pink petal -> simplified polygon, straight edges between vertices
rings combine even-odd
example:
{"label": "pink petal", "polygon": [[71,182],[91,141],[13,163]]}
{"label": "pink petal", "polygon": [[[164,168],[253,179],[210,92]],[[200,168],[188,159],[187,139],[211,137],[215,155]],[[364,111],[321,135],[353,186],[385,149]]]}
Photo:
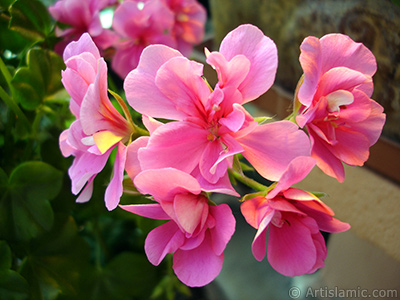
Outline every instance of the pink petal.
{"label": "pink petal", "polygon": [[156,266],[160,264],[166,254],[175,252],[185,242],[184,234],[180,231],[178,227],[174,221],[170,221],[152,230],[148,235],[145,241],[145,251],[148,258],[151,263]]}
{"label": "pink petal", "polygon": [[268,193],[266,198],[271,199],[275,197],[279,192],[286,190],[296,183],[297,183],[304,179],[312,169],[315,165],[316,161],[313,158],[305,156],[300,156],[293,159],[290,163],[287,169],[283,174],[278,183],[273,190]]}
{"label": "pink petal", "polygon": [[114,209],[118,206],[120,199],[123,193],[123,183],[124,171],[126,159],[127,148],[124,144],[120,142],[117,148],[117,152],[114,163],[113,177],[106,189],[105,194],[105,203],[108,210],[110,211]]}
{"label": "pink petal", "polygon": [[229,206],[226,204],[222,204],[215,206],[210,206],[210,213],[214,218],[216,222],[215,227],[211,230],[211,234],[212,246],[214,253],[218,255],[222,254],[226,246],[233,234],[235,230],[236,221]]}
{"label": "pink petal", "polygon": [[188,116],[195,117],[202,119],[205,114],[204,107],[210,93],[210,89],[202,77],[203,71],[203,65],[197,62],[191,61],[184,57],[174,57],[162,65],[157,72],[155,83],[158,88],[175,106],[178,111],[184,112]]}
{"label": "pink petal", "polygon": [[80,38],[78,41],[74,41],[68,44],[68,45],[65,49],[63,56],[64,61],[68,60],[69,58],[73,56],[78,55],[84,52],[88,52],[92,54],[96,59],[100,59],[100,55],[99,51],[97,47],[88,33],[84,33]]}
{"label": "pink petal", "polygon": [[170,219],[169,214],[168,216],[159,204],[140,204],[138,205],[119,205],[119,207],[127,211],[144,217],[153,219],[166,220]]}
{"label": "pink petal", "polygon": [[[329,176],[336,178],[339,182],[343,182],[345,177],[343,163],[334,155],[333,155],[326,143],[319,139],[318,135],[315,134],[313,130],[309,130],[310,138],[312,142],[312,152],[311,156],[316,160],[318,166],[323,172]],[[310,124],[309,128],[313,127]]]}
{"label": "pink petal", "polygon": [[307,107],[311,105],[321,74],[321,47],[318,38],[314,37],[306,37],[300,47],[301,51],[300,58],[299,58],[304,74],[304,80],[300,88],[298,93],[298,97],[301,103]]}
{"label": "pink petal", "polygon": [[158,128],[151,137],[147,146],[147,147],[139,149],[139,159],[142,169],[156,169],[160,168],[171,167],[190,173],[198,164],[208,142],[207,137],[208,131],[192,123],[186,122],[170,122]]}
{"label": "pink petal", "polygon": [[[315,230],[318,230],[318,227],[314,220],[307,218],[309,222],[305,223],[305,218],[290,216],[286,217],[287,222],[283,222],[282,227],[271,226],[269,232],[268,251],[267,249],[268,260],[273,268],[280,273],[286,276],[298,276],[308,273],[314,266],[316,262],[317,252],[312,236]],[[313,223],[310,228],[308,223]]]}
{"label": "pink petal", "polygon": [[291,161],[298,156],[309,156],[310,152],[310,142],[306,134],[298,129],[297,125],[288,121],[280,121],[272,123],[257,126],[255,130],[237,140],[245,150],[243,153],[244,156],[263,177],[275,181],[279,180]]}
{"label": "pink petal", "polygon": [[192,176],[196,178],[202,189],[203,190],[207,192],[216,193],[222,193],[238,197],[240,196],[235,190],[232,186],[231,182],[229,178],[229,174],[227,172],[217,181],[218,182],[212,183],[208,181],[201,175],[198,167],[191,172]]}
{"label": "pink petal", "polygon": [[93,175],[88,179],[86,184],[85,186],[80,192],[76,200],[76,203],[84,203],[89,201],[93,193],[93,182],[96,175]]}
{"label": "pink petal", "polygon": [[148,115],[155,118],[163,118],[180,120],[184,118],[185,114],[179,111],[177,111],[175,105],[166,97],[160,91],[155,84],[155,79],[158,69],[167,61],[174,57],[183,56],[177,51],[164,45],[151,45],[143,50],[137,69],[128,74],[124,82],[124,88],[128,102],[132,107],[134,109],[140,113]]}
{"label": "pink petal", "polygon": [[262,33],[263,32],[256,27],[248,24],[246,25],[241,25],[229,33],[227,35],[223,40],[220,47],[220,53],[229,61],[237,55],[243,55],[250,61],[251,65],[249,72],[239,87],[239,91],[242,93],[245,103],[258,97],[267,91],[272,85],[275,79],[275,75],[277,68],[278,59],[277,54],[277,49],[273,41]]}
{"label": "pink petal", "polygon": [[138,157],[138,150],[143,147],[147,146],[149,138],[148,136],[142,136],[133,141],[127,148],[125,169],[128,175],[132,180],[142,171]]}
{"label": "pink petal", "polygon": [[177,194],[174,199],[174,205],[177,222],[183,230],[190,234],[193,234],[197,227],[201,226],[202,220],[208,218],[208,205],[207,200],[204,196],[200,195],[195,195],[186,193],[184,194]]}
{"label": "pink petal", "polygon": [[224,254],[216,255],[212,249],[212,243],[210,233],[206,233],[205,239],[201,245],[195,249],[186,251],[180,250],[176,251],[173,257],[173,268],[178,278],[186,285],[192,287],[197,287],[206,285],[215,279],[221,271],[224,258]]}
{"label": "pink petal", "polygon": [[146,170],[137,175],[134,181],[135,185],[142,194],[151,194],[156,200],[161,201],[161,200],[166,201],[173,200],[176,194],[181,193],[186,193],[188,192],[196,195],[200,193],[201,189],[197,181],[193,177],[186,173],[176,169],[169,168],[161,169]]}
{"label": "pink petal", "polygon": [[374,75],[377,69],[375,57],[371,51],[361,43],[357,43],[355,42],[347,36],[342,34],[329,34],[324,36],[320,39],[322,56],[322,72],[324,73],[329,69],[342,66],[358,71],[370,76]]}
{"label": "pink petal", "polygon": [[253,255],[258,261],[262,261],[264,259],[266,251],[266,247],[267,243],[266,241],[267,233],[267,228],[269,225],[274,215],[274,210],[268,210],[264,217],[259,224],[257,232],[253,240],[252,245],[252,251]]}

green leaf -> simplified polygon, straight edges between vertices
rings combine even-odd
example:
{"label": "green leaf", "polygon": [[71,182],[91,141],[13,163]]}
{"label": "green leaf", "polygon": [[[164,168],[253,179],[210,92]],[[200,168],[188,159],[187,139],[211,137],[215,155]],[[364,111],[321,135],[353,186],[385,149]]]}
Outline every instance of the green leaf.
{"label": "green leaf", "polygon": [[12,84],[14,88],[13,94],[24,108],[28,110],[35,110],[40,104],[44,102],[46,95],[51,95],[58,91],[62,88],[61,77],[61,71],[64,67],[64,64],[61,58],[55,53],[51,51],[39,48],[32,48],[27,55],[27,66],[19,68],[16,72],[12,80]]}
{"label": "green leaf", "polygon": [[159,281],[159,270],[148,262],[147,257],[143,254],[124,252],[115,257],[105,268],[92,275],[84,285],[86,287],[81,299],[86,299],[106,300],[111,299],[115,300],[144,299],[149,299],[155,284]]}
{"label": "green leaf", "polygon": [[0,201],[0,238],[4,238],[12,241],[27,241],[41,232],[50,230],[54,219],[53,211],[49,201],[58,195],[62,182],[62,173],[50,165],[37,161],[35,162],[26,162],[15,168],[10,176],[7,189]]}
{"label": "green leaf", "polygon": [[52,28],[52,21],[47,9],[40,1],[36,0],[17,0],[11,5],[10,10],[11,15],[10,28],[11,29],[19,33],[26,38],[34,42],[43,41],[50,32]]}
{"label": "green leaf", "polygon": [[28,298],[28,285],[24,278],[18,273],[12,270],[10,270],[12,261],[11,252],[9,247],[6,242],[0,240],[0,299],[4,300],[11,299],[15,300]]}
{"label": "green leaf", "polygon": [[29,254],[22,264],[20,273],[26,278],[29,284],[29,289],[32,299],[41,299],[46,300],[57,299],[60,295],[71,296],[71,299],[82,299],[78,290],[80,281],[84,279],[84,270],[89,266],[89,251],[87,243],[78,234],[78,229],[74,220],[71,216],[64,214],[57,214],[55,223],[51,231],[47,234],[36,239],[32,240]]}

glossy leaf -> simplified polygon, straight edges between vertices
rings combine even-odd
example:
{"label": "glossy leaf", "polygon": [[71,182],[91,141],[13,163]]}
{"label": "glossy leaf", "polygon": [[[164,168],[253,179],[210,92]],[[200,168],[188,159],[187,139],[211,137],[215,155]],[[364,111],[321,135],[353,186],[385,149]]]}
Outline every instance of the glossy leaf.
{"label": "glossy leaf", "polygon": [[51,51],[39,48],[32,48],[27,55],[27,66],[18,68],[12,80],[12,82],[14,89],[14,94],[18,101],[25,109],[32,110],[36,109],[45,99],[46,96],[57,92],[62,88],[61,77],[61,70],[64,66],[62,59],[55,53]]}
{"label": "glossy leaf", "polygon": [[0,240],[0,299],[5,300],[17,300],[28,299],[28,285],[24,278],[20,274],[13,270],[10,270],[12,262],[12,258],[11,251],[9,247],[6,242]]}
{"label": "glossy leaf", "polygon": [[11,18],[10,25],[10,29],[18,32],[26,38],[34,42],[43,41],[50,32],[52,28],[52,21],[47,9],[40,1],[36,0],[16,0],[10,8]]}
{"label": "glossy leaf", "polygon": [[62,181],[62,173],[50,165],[37,161],[23,163],[16,168],[9,177],[7,189],[0,201],[0,238],[18,241],[27,241],[41,232],[50,230],[54,219],[53,211],[49,201],[58,195],[60,190]]}

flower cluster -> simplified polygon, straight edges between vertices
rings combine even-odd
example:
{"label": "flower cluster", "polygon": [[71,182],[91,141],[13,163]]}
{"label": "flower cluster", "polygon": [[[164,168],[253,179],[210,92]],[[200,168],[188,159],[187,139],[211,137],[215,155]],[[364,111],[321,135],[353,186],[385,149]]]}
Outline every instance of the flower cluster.
{"label": "flower cluster", "polygon": [[[56,48],[60,54],[68,43],[78,39],[83,33],[88,32],[97,46],[108,55],[112,57],[112,69],[123,79],[138,63],[140,55],[144,48],[151,44],[164,44],[176,49],[188,57],[191,53],[193,46],[200,43],[203,39],[206,19],[207,15],[204,7],[195,0],[125,0],[121,3],[117,0],[60,0],[48,9],[53,18],[63,25],[56,28],[56,35],[63,38]],[[112,24],[110,29],[101,22],[101,13],[107,9],[113,10]]]}
{"label": "flower cluster", "polygon": [[[149,45],[142,51],[136,68],[129,72],[124,81],[124,90],[130,107],[142,115],[143,124],[147,130],[143,130],[132,121],[127,106],[120,96],[110,91],[121,107],[124,116],[112,105],[107,92],[107,65],[87,32],[66,47],[64,57],[67,68],[62,74],[62,81],[71,97],[71,110],[77,120],[60,136],[60,147],[65,156],[73,155],[75,158],[69,172],[72,182],[72,193],[79,194],[77,202],[89,201],[94,178],[104,167],[112,149],[117,148],[113,175],[105,195],[106,208],[115,209],[124,190],[123,181],[125,172],[141,195],[150,195],[153,203],[120,205],[122,209],[141,216],[168,221],[150,232],[145,241],[145,252],[150,262],[157,266],[168,253],[173,253],[173,269],[180,280],[188,286],[203,286],[212,281],[222,269],[225,248],[235,229],[235,220],[228,204],[215,204],[210,197],[213,192],[239,196],[233,183],[238,180],[248,184],[257,192],[242,196],[241,211],[248,223],[258,230],[251,247],[256,260],[262,260],[266,253],[273,268],[286,276],[295,276],[313,272],[323,266],[327,251],[321,232],[339,232],[347,230],[350,226],[334,218],[334,212],[314,194],[292,187],[308,175],[315,165],[327,174],[343,181],[343,162],[350,165],[361,165],[367,160],[369,147],[375,143],[381,132],[385,119],[382,107],[370,98],[373,86],[371,77],[376,69],[375,57],[367,48],[344,35],[332,34],[319,39],[312,37],[306,38],[301,46],[300,62],[304,71],[295,94],[294,112],[287,120],[266,122],[253,118],[244,105],[265,93],[274,83],[278,62],[276,45],[254,25],[242,25],[229,33],[223,40],[218,51],[205,50],[206,60],[217,72],[218,83],[212,88],[203,76],[203,65],[187,58],[180,52],[164,44]],[[124,25],[120,23],[127,19],[130,9],[139,14],[145,10],[154,8],[156,1],[148,0],[140,10],[137,1],[125,1],[116,9],[116,31],[127,37],[133,38],[134,18]],[[265,186],[246,177],[241,169],[242,157],[262,176],[271,182],[271,186]],[[180,4],[191,1],[165,1],[172,7],[184,10]],[[175,23],[176,31],[188,33],[186,23]],[[134,48],[126,46],[121,58]],[[269,242],[266,250],[267,229]]]}

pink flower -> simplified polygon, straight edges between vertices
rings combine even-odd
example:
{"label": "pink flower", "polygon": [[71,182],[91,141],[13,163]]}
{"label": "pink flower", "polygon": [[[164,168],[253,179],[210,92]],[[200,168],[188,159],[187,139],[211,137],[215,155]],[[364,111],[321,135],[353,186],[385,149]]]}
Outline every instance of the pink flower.
{"label": "pink flower", "polygon": [[147,170],[136,176],[134,184],[142,194],[151,194],[157,203],[153,204],[133,205],[120,205],[125,210],[149,218],[165,220],[169,221],[151,231],[145,241],[145,252],[150,262],[155,265],[159,265],[167,253],[173,253],[173,268],[178,278],[188,286],[203,286],[211,282],[220,272],[224,258],[223,252],[235,229],[235,220],[228,205],[224,204],[215,206],[209,205],[207,196],[202,193],[200,185],[191,175],[175,169],[168,168],[156,170]]}
{"label": "pink flower", "polygon": [[275,187],[264,196],[259,196],[245,201],[241,206],[241,210],[247,222],[258,230],[252,244],[252,251],[255,258],[260,261],[264,258],[266,250],[266,240],[268,228],[268,261],[275,270],[286,276],[295,276],[312,273],[323,267],[327,252],[325,242],[319,230],[327,232],[340,232],[351,228],[347,223],[343,223],[333,217],[334,212],[311,193],[290,187],[291,185],[300,181],[306,176],[316,163],[311,157],[299,157],[294,159]]}
{"label": "pink flower", "polygon": [[120,37],[114,44],[116,51],[112,60],[112,68],[121,78],[125,78],[126,75],[137,66],[140,55],[145,47],[151,44],[164,44],[172,47],[176,47],[176,42],[172,34],[172,29],[174,25],[174,14],[162,0],[149,0],[147,1],[133,0],[122,2],[116,9],[114,14],[112,27]]}
{"label": "pink flower", "polygon": [[49,11],[53,18],[59,22],[69,25],[71,26],[66,29],[61,29],[56,26],[56,35],[64,39],[56,45],[56,51],[62,53],[67,44],[79,38],[83,33],[88,32],[94,40],[98,47],[104,49],[111,46],[116,37],[112,32],[107,29],[103,28],[100,19],[100,11],[108,6],[115,4],[118,1],[114,0],[59,0],[54,5],[49,7]]}
{"label": "pink flower", "polygon": [[77,42],[70,43],[66,48],[64,54],[64,60],[67,67],[62,73],[62,81],[71,98],[70,108],[76,119],[69,128],[60,135],[60,148],[64,156],[75,156],[74,161],[68,172],[72,182],[72,191],[75,195],[80,193],[77,202],[84,202],[89,200],[92,194],[94,178],[104,167],[112,150],[118,146],[117,154],[114,165],[114,176],[107,188],[105,198],[106,205],[109,210],[113,209],[119,204],[119,199],[122,194],[122,184],[126,155],[125,143],[129,142],[133,129],[131,124],[119,114],[109,100],[107,92],[107,66],[104,60],[99,54],[98,50],[88,33],[84,33]]}
{"label": "pink flower", "polygon": [[203,40],[207,15],[205,8],[200,3],[195,0],[165,0],[168,6],[174,14],[174,18],[175,20],[172,33],[177,42],[177,50],[187,57],[191,54],[194,45],[201,43]]}
{"label": "pink flower", "polygon": [[274,81],[277,64],[277,51],[274,43],[257,28],[251,25],[243,25],[228,34],[223,41],[219,52],[208,53],[208,62],[217,70],[219,81],[213,92],[202,77],[202,65],[186,58],[177,51],[163,45],[151,45],[143,51],[138,67],[127,76],[124,87],[129,104],[140,113],[153,117],[175,120],[157,128],[152,134],[146,147],[139,149],[138,154],[142,170],[172,167],[190,174],[196,178],[204,190],[235,194],[228,177],[227,168],[232,166],[234,154],[242,153],[261,175],[271,180],[278,180],[292,159],[300,155],[309,155],[310,147],[308,138],[293,122],[285,121],[259,125],[242,106],[267,91]]}
{"label": "pink flower", "polygon": [[300,61],[304,71],[304,80],[298,91],[298,100],[301,104],[296,120],[300,127],[305,126],[312,142],[312,155],[317,161],[318,167],[326,173],[341,182],[344,180],[344,170],[342,162],[355,166],[362,166],[369,156],[369,148],[376,142],[380,135],[385,121],[385,115],[381,106],[370,98],[373,91],[372,77],[376,70],[376,62],[372,53],[361,43],[356,43],[346,36],[339,34],[330,34],[319,39],[310,36],[304,40],[301,46]]}

